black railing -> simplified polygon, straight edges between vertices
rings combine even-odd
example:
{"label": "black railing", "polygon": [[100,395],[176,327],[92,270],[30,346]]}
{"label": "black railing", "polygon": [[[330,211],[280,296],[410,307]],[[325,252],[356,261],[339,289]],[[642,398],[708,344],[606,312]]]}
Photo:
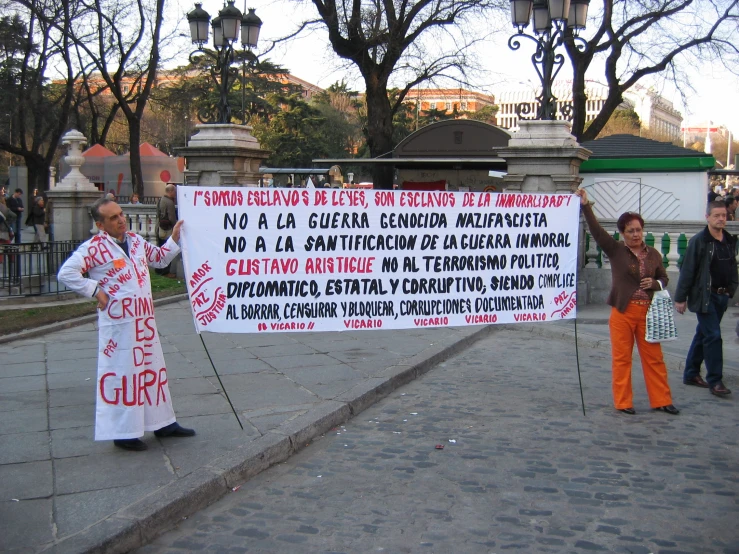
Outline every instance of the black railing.
{"label": "black railing", "polygon": [[0,244],[0,297],[19,296],[51,295],[69,292],[67,288],[56,280],[56,276],[59,269],[64,262],[82,241],[64,241],[41,244]]}

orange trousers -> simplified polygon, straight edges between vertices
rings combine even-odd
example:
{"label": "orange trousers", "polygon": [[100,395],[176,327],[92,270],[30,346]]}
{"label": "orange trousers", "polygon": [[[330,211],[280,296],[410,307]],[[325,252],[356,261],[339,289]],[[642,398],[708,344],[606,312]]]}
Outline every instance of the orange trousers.
{"label": "orange trousers", "polygon": [[615,409],[633,408],[632,373],[633,348],[635,339],[641,360],[644,377],[651,408],[656,408],[672,404],[671,393],[660,343],[650,343],[645,341],[647,305],[630,302],[625,312],[621,314],[616,308],[612,308],[609,323],[612,351],[612,386]]}

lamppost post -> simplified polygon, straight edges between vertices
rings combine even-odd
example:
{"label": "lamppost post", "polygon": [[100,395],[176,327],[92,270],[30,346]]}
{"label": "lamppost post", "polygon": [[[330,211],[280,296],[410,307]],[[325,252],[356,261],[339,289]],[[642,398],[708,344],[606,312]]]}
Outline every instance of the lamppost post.
{"label": "lamppost post", "polygon": [[[231,110],[228,100],[228,95],[231,88],[230,68],[234,60],[234,45],[238,39],[241,30],[241,42],[245,53],[256,47],[262,22],[251,8],[245,16],[234,4],[236,0],[228,0],[227,4],[211,22],[209,13],[202,9],[202,3],[196,3],[194,10],[186,15],[190,26],[191,41],[198,47],[190,55],[190,62],[195,65],[197,53],[208,56],[214,63],[211,67],[211,76],[219,89],[219,100],[215,119],[201,112],[197,118],[203,123],[216,123],[227,124],[231,122]],[[213,29],[213,45],[215,53],[205,50],[204,46],[208,40],[208,25]],[[243,72],[245,68],[242,63],[242,109],[244,109],[244,79]],[[242,114],[242,120],[246,122],[245,114]]]}
{"label": "lamppost post", "polygon": [[[258,140],[251,134],[252,128],[248,124],[250,118],[245,95],[247,67],[257,63],[257,57],[251,52],[257,45],[262,22],[250,8],[245,15],[234,6],[235,0],[228,0],[226,5],[211,22],[210,15],[196,2],[194,10],[187,14],[192,42],[196,45],[196,50],[190,56],[191,63],[195,64],[198,60],[195,54],[200,53],[211,60],[210,75],[219,90],[218,110],[202,110],[196,115],[201,123],[195,126],[196,133],[188,140],[185,147],[177,148],[176,152],[185,158],[184,184],[203,186],[257,186],[260,177],[259,168],[271,153],[261,148]],[[231,123],[232,111],[229,102],[229,93],[234,82],[238,80],[241,69],[242,111],[239,124]],[[240,35],[243,55],[240,69],[237,63],[232,72]],[[211,28],[213,32],[213,46],[215,51],[204,49]]]}
{"label": "lamppost post", "polygon": [[[244,13],[241,24],[241,42],[243,51],[242,64],[242,81],[241,85],[242,93],[242,124],[246,125],[249,122],[251,114],[248,118],[245,101],[245,84],[246,60],[248,55],[250,58],[249,63],[250,67],[256,64],[256,58],[252,53],[252,48],[256,48],[262,23],[261,19],[256,15],[254,8],[249,8],[247,13]],[[246,0],[244,2],[246,11]]]}
{"label": "lamppost post", "polygon": [[[516,105],[516,113],[519,119],[553,120],[557,119],[557,100],[552,91],[553,82],[564,63],[564,55],[555,51],[569,39],[579,51],[586,52],[587,42],[578,36],[579,31],[585,28],[588,7],[590,0],[511,0],[511,12],[512,22],[517,32],[509,38],[509,49],[518,50],[521,46],[521,37],[533,41],[536,47],[531,59],[541,82],[541,93],[536,99],[538,104],[535,117],[524,117],[531,114],[533,110],[529,102],[523,102]],[[560,114],[567,119],[571,119],[572,104],[560,104]],[[534,34],[525,34],[525,28],[532,24]]]}

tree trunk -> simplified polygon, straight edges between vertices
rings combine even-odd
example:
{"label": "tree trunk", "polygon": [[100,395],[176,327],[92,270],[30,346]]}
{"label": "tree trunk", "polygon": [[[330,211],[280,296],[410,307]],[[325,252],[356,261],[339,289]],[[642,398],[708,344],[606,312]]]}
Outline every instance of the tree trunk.
{"label": "tree trunk", "polygon": [[144,193],[144,187],[140,153],[140,136],[141,134],[140,121],[136,116],[128,118],[130,153],[130,162],[132,186],[133,193],[143,197]]}
{"label": "tree trunk", "polygon": [[611,116],[618,107],[622,104],[623,100],[621,92],[615,88],[610,88],[608,96],[600,112],[578,139],[579,142],[595,140],[608,122]]}
{"label": "tree trunk", "polygon": [[581,141],[585,128],[587,113],[586,115],[587,99],[585,80],[585,73],[586,65],[581,58],[571,58],[573,73],[572,95],[573,99],[573,111],[572,134],[578,141]]}
{"label": "tree trunk", "polygon": [[34,189],[39,189],[39,191],[44,191],[48,189],[49,177],[49,165],[42,156],[34,154],[24,155],[24,159],[28,174],[28,201],[25,203],[30,206],[33,200],[32,193]]}
{"label": "tree trunk", "polygon": [[120,107],[117,103],[110,111],[107,116],[102,130],[99,134],[98,142],[95,142],[100,145],[104,147],[107,141],[107,136],[115,120],[118,111]]}
{"label": "tree trunk", "polygon": [[[387,91],[386,81],[379,81],[371,78],[366,78],[367,88],[366,94],[368,127],[367,131],[367,141],[371,157],[391,157],[394,146],[392,138],[393,132],[392,110]],[[375,165],[372,170],[374,189],[382,189],[391,190],[393,186],[393,167],[389,165]]]}

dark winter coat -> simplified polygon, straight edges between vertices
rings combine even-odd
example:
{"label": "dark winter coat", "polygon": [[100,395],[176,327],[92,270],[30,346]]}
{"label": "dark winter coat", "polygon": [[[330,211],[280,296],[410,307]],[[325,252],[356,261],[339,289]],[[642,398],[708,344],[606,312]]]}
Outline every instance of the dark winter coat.
{"label": "dark winter coat", "polygon": [[[711,281],[710,266],[715,246],[715,242],[707,227],[690,239],[687,249],[684,255],[674,299],[677,303],[687,301],[689,311],[707,314],[711,296]],[[729,294],[733,297],[739,285],[739,273],[735,262],[729,277]],[[737,238],[724,230],[724,235],[730,247],[732,252],[736,252],[736,246]]]}

